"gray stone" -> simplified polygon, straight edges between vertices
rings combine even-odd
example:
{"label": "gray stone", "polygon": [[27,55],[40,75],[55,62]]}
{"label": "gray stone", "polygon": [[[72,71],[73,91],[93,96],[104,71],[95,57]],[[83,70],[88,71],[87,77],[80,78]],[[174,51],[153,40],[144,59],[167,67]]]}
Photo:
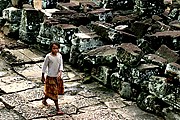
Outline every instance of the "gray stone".
{"label": "gray stone", "polygon": [[91,74],[92,77],[105,85],[111,86],[110,85],[110,76],[112,73],[112,69],[106,66],[100,66],[96,68],[93,68]]}
{"label": "gray stone", "polygon": [[124,81],[132,83],[133,82],[132,79],[133,81],[132,76],[132,72],[133,74],[132,69],[130,66],[123,64],[122,64],[118,62],[117,67],[119,71],[118,70],[119,78],[121,81]]}
{"label": "gray stone", "polygon": [[105,104],[108,108],[113,109],[117,109],[124,108],[126,106],[121,99],[115,99],[117,100],[108,101],[110,102],[105,102]]}
{"label": "gray stone", "polygon": [[154,75],[159,75],[159,68],[160,70],[159,66],[151,64],[140,64],[140,65],[136,67],[138,68],[132,68],[132,74],[131,72],[132,79],[133,81],[131,82],[137,85],[143,90],[148,91],[148,82],[151,76]]}
{"label": "gray stone", "polygon": [[163,77],[152,76],[150,79],[149,85],[148,88],[149,88],[149,92],[162,100],[166,103],[172,106],[172,107],[177,109],[180,110],[180,104],[179,87],[167,82],[167,79]]}
{"label": "gray stone", "polygon": [[90,33],[92,31],[88,28],[87,27],[87,26],[80,25],[78,28],[78,31],[81,33]]}
{"label": "gray stone", "polygon": [[177,50],[177,52],[180,48],[179,49],[180,43],[178,39],[179,35],[180,37],[180,32],[175,30],[176,31],[172,31],[168,30],[170,31],[155,32],[157,33],[150,35],[145,35],[144,39],[145,38],[150,44],[150,47],[154,49],[154,50],[158,50],[161,46],[162,45],[164,46],[165,45],[169,48],[173,50]]}
{"label": "gray stone", "polygon": [[167,95],[171,94],[173,91],[172,92],[173,85],[168,83],[166,83],[166,79],[165,77],[151,76],[151,78],[149,80],[149,84],[148,88],[150,93],[158,97],[158,98],[162,98],[166,96]]}
{"label": "gray stone", "polygon": [[71,48],[70,44],[60,44],[60,52],[64,55],[69,55],[70,53]]}
{"label": "gray stone", "polygon": [[118,72],[113,73],[110,77],[111,85],[111,86],[113,89],[117,91],[121,89],[122,83],[122,81]]}
{"label": "gray stone", "polygon": [[12,71],[9,73],[7,74],[9,75],[1,77],[0,80],[0,85],[2,86],[12,84],[16,82],[20,82],[25,81],[25,78],[22,77],[17,75],[18,74],[12,73]]}
{"label": "gray stone", "polygon": [[148,54],[155,53],[155,49],[154,51],[153,46],[152,48],[148,40],[146,40],[142,38],[143,39],[138,39],[137,42],[138,47],[145,53],[143,54]]}
{"label": "gray stone", "polygon": [[4,60],[0,59],[0,67],[1,65],[0,70],[0,71],[4,72],[2,71],[7,72],[9,72],[7,71],[11,72],[10,69],[8,69],[9,66],[8,65]]}
{"label": "gray stone", "polygon": [[62,109],[63,112],[69,115],[76,114],[78,112],[78,108],[75,106],[71,104],[64,104],[61,109]]}
{"label": "gray stone", "polygon": [[0,119],[3,120],[25,120],[25,118],[24,118],[20,115],[15,112],[16,111],[5,109],[0,109]]}
{"label": "gray stone", "polygon": [[130,66],[137,66],[139,64],[140,60],[141,59],[143,55],[143,51],[135,45],[131,43],[122,43],[121,45],[117,46],[117,58],[120,63]]}
{"label": "gray stone", "polygon": [[20,81],[18,82],[12,83],[7,85],[1,86],[0,85],[1,91],[2,89],[5,93],[9,93],[16,92],[24,90],[35,87],[36,85],[33,83],[29,81]]}
{"label": "gray stone", "polygon": [[80,95],[86,98],[90,98],[97,97],[94,93],[87,91],[81,91],[77,94]]}
{"label": "gray stone", "polygon": [[24,41],[32,43],[36,43],[36,37],[38,36],[40,28],[40,24],[43,20],[43,14],[41,12],[31,8],[24,8],[22,11],[21,23],[20,25],[19,34],[19,38],[23,41]]}
{"label": "gray stone", "polygon": [[90,93],[91,91],[96,97],[97,95],[97,99],[101,102],[109,102],[113,100],[116,100],[120,97],[118,93],[116,93],[112,90],[104,87],[103,85],[103,87],[99,86],[99,87],[89,89]]}
{"label": "gray stone", "polygon": [[108,109],[108,107],[106,105],[102,104],[97,104],[99,105],[87,106],[89,107],[80,108],[79,111],[80,112],[84,113],[88,111],[91,112],[102,109]]}
{"label": "gray stone", "polygon": [[146,2],[148,1],[136,0],[135,1],[134,12],[135,12],[140,15],[145,16],[157,15],[163,12],[164,10],[164,5],[163,0],[158,1],[154,0],[150,1]]}
{"label": "gray stone", "polygon": [[34,52],[28,49],[18,49],[16,50],[4,49],[3,54],[3,56],[6,56],[6,61],[10,64],[19,64],[26,63],[35,62],[42,61],[44,58],[41,56],[37,54],[33,53]]}
{"label": "gray stone", "polygon": [[57,3],[56,8],[60,9],[60,10],[64,9],[65,10],[78,10],[79,9],[79,5],[77,5],[77,4],[73,2],[69,3],[65,3],[59,2],[61,3]]}
{"label": "gray stone", "polygon": [[140,109],[136,106],[128,106],[126,107],[122,108],[124,109],[119,109],[115,110],[115,112],[121,115],[122,115],[122,117],[128,120],[162,120],[162,118],[158,118],[158,117],[152,114],[148,113],[145,112]]}
{"label": "gray stone", "polygon": [[172,18],[176,19],[179,12],[178,8],[172,8],[169,14],[167,15],[171,18]]}
{"label": "gray stone", "polygon": [[78,109],[81,108],[90,106],[95,105],[100,103],[100,100],[99,102],[97,98],[81,98],[77,100],[72,102],[72,104],[78,108]]}
{"label": "gray stone", "polygon": [[131,86],[131,84],[127,82],[123,82],[122,85],[122,87],[120,91],[119,92],[121,97],[124,98],[128,99],[132,99],[133,94]]}
{"label": "gray stone", "polygon": [[75,115],[72,115],[72,118],[75,120],[83,119],[92,120],[123,120],[123,118],[121,116],[114,112],[108,109],[98,109],[100,110],[90,111],[88,112],[87,110],[87,112]]}
{"label": "gray stone", "polygon": [[115,45],[113,44],[120,44],[124,42],[125,43],[126,43],[130,42],[135,44],[136,42],[136,38],[137,40],[136,36],[133,35],[129,33],[121,31],[115,30],[113,27],[115,26],[112,24],[108,24],[101,22],[95,22],[91,24],[93,31],[95,31],[97,35],[101,36],[103,38],[103,42],[106,43]]}
{"label": "gray stone", "polygon": [[155,54],[148,54],[143,57],[145,60],[146,61],[148,62],[146,63],[151,63],[157,65],[161,67],[165,67],[167,64],[168,63],[167,60]]}
{"label": "gray stone", "polygon": [[[53,23],[49,22],[45,21],[47,22],[40,23],[40,29],[38,37],[47,38],[48,39],[52,39],[53,38],[52,34],[52,30],[51,27],[53,24],[57,24],[59,22],[51,22]],[[42,41],[37,41],[40,42]]]}
{"label": "gray stone", "polygon": [[94,10],[99,8],[99,6],[93,1],[80,1],[79,4],[80,9],[79,7],[79,9],[84,12],[86,13],[86,12]]}
{"label": "gray stone", "polygon": [[66,58],[66,55],[68,60],[69,56],[71,47],[71,41],[74,33],[77,32],[77,27],[73,26],[75,25],[69,24],[61,24],[57,21],[46,20],[45,22],[41,23],[40,31],[38,36],[37,37],[37,42],[43,45],[49,45],[52,41],[60,43],[60,51]]}
{"label": "gray stone", "polygon": [[16,106],[14,109],[15,110],[19,113],[26,119],[33,119],[43,117],[48,117],[48,113],[50,113],[54,111],[55,112],[52,106],[51,106],[48,108],[43,108],[42,110],[42,102],[41,105],[39,105],[31,103],[26,103],[28,104],[24,104]]}
{"label": "gray stone", "polygon": [[100,47],[99,47],[95,49],[93,49],[89,51],[86,54],[85,52],[85,56],[84,60],[86,63],[86,61],[91,63],[93,65],[106,65],[110,67],[112,66],[116,66],[117,65],[116,56],[117,52],[116,47],[115,47],[111,45],[105,45]]}
{"label": "gray stone", "polygon": [[46,119],[45,118],[43,119],[44,118],[38,119],[32,119],[34,120],[73,120],[72,117],[71,117],[68,115],[62,115],[64,116],[59,116],[49,117]]}
{"label": "gray stone", "polygon": [[90,91],[88,90],[93,89],[104,86],[102,85],[101,85],[97,82],[93,82],[88,84],[83,84],[80,86],[86,90],[84,91]]}
{"label": "gray stone", "polygon": [[179,58],[180,59],[179,55],[177,55],[179,54],[169,48],[165,45],[161,45],[161,47],[157,50],[155,54],[166,59],[168,62],[168,63],[172,62],[176,62]]}
{"label": "gray stone", "polygon": [[136,102],[139,108],[140,108],[145,111],[157,114],[162,114],[163,102],[156,97],[157,96],[151,95],[146,94],[148,93],[141,92],[137,98],[137,102]]}
{"label": "gray stone", "polygon": [[19,38],[18,34],[19,32],[19,25],[15,23],[13,24],[11,24],[9,23],[7,21],[1,29],[6,36],[14,38]]}
{"label": "gray stone", "polygon": [[176,28],[179,29],[180,27],[180,22],[177,20],[173,21],[172,20],[169,24],[170,26],[176,29]]}
{"label": "gray stone", "polygon": [[40,81],[40,80],[42,76],[41,77],[42,71],[42,66],[41,68],[42,64],[43,63],[38,63],[34,64],[27,64],[23,65],[20,67],[18,66],[14,67],[14,70],[19,74],[20,74],[24,76],[28,79],[35,80],[35,79],[39,79],[39,83]]}
{"label": "gray stone", "polygon": [[7,8],[3,10],[3,18],[7,20],[7,21],[11,23],[15,23],[19,25],[21,20],[21,16],[22,14],[21,9],[20,9],[13,7],[9,7],[11,8]]}
{"label": "gray stone", "polygon": [[39,88],[35,88],[31,90],[32,89],[20,92],[18,92],[19,95],[26,99],[26,101],[32,101],[42,99],[44,97],[43,88],[44,87]]}
{"label": "gray stone", "polygon": [[136,21],[131,24],[131,28],[130,28],[135,35],[139,38],[141,38],[146,34],[147,30],[148,29],[150,25],[144,22],[140,21]]}
{"label": "gray stone", "polygon": [[77,32],[77,27],[71,24],[59,24],[52,26],[51,30],[52,28],[53,41],[58,41],[59,43],[63,43],[70,44],[73,36],[73,34]]}
{"label": "gray stone", "polygon": [[118,14],[114,16],[112,22],[113,23],[117,24],[118,25],[126,25],[131,23],[136,20],[136,19],[138,16],[134,14],[126,15],[123,16],[123,15]]}
{"label": "gray stone", "polygon": [[111,8],[115,10],[133,10],[134,5],[134,1],[133,0],[129,0],[125,2],[126,1],[120,0],[102,0],[101,3],[105,8]]}
{"label": "gray stone", "polygon": [[164,108],[163,111],[164,115],[166,120],[179,120],[180,118],[180,113],[179,115],[178,111],[173,111],[169,108]]}
{"label": "gray stone", "polygon": [[43,37],[42,37],[38,35],[36,39],[38,40],[36,41],[42,45],[49,45],[51,40],[51,39]]}
{"label": "gray stone", "polygon": [[174,77],[178,77],[177,80],[178,78],[180,83],[180,65],[176,63],[168,63],[165,70],[165,74],[167,74]]}
{"label": "gray stone", "polygon": [[23,97],[16,93],[12,93],[14,94],[10,94],[2,95],[0,99],[2,99],[3,103],[6,105],[13,107],[17,106],[21,106],[23,104],[27,103],[27,100]]}
{"label": "gray stone", "polygon": [[100,8],[102,9],[98,9],[87,12],[87,13],[89,16],[91,21],[99,21],[106,22],[110,21],[113,17],[113,15],[111,9]]}
{"label": "gray stone", "polygon": [[89,50],[95,48],[99,46],[102,46],[103,45],[102,41],[101,41],[99,36],[94,33],[75,33],[74,38],[73,40],[72,38],[72,44],[74,45],[78,45],[79,47],[78,46],[78,51],[81,52]]}
{"label": "gray stone", "polygon": [[70,57],[69,61],[73,64],[77,62],[77,58],[79,54],[80,56],[80,53],[84,52],[88,52],[87,51],[98,47],[103,45],[103,42],[101,41],[99,36],[94,33],[78,33],[74,34],[74,37],[71,42],[72,42],[71,50],[70,53]]}

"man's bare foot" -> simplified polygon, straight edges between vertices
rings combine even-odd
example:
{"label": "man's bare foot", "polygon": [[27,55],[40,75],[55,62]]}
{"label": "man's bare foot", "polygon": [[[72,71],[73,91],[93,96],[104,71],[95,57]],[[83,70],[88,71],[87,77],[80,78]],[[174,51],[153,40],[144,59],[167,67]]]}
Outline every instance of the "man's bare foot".
{"label": "man's bare foot", "polygon": [[56,114],[59,115],[63,115],[64,113],[62,111],[58,110]]}
{"label": "man's bare foot", "polygon": [[42,100],[43,105],[48,106],[50,105],[44,100]]}

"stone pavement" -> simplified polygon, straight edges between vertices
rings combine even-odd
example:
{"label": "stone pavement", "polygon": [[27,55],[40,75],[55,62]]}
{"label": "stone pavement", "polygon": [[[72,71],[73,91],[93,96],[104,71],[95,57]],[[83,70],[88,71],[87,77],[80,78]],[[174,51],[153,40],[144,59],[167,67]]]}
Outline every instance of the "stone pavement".
{"label": "stone pavement", "polygon": [[[65,63],[64,68],[63,77],[65,89],[65,95],[59,95],[59,105],[62,110],[66,114],[62,115],[55,115],[55,107],[53,101],[49,100],[48,99],[49,107],[42,105],[43,91],[43,85],[40,80],[41,76],[41,68],[44,54],[35,50],[28,48],[17,47],[12,49],[8,46],[13,45],[11,44],[20,46],[20,43],[14,41],[8,40],[0,35],[1,42],[5,48],[2,52],[0,62],[0,120],[161,120],[163,119],[154,115],[143,111],[137,107],[135,103],[131,101],[127,101],[121,98],[118,94],[111,90],[101,85],[97,81],[84,82],[83,78],[84,74],[73,68],[69,65]],[[54,115],[48,118],[48,114]]]}

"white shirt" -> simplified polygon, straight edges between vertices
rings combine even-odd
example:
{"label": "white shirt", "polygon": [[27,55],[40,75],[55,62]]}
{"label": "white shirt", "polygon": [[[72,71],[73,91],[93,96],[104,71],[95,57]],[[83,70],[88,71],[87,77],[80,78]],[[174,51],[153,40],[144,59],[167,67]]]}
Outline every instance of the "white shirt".
{"label": "white shirt", "polygon": [[47,75],[51,77],[57,77],[58,76],[58,72],[63,70],[63,64],[62,55],[59,53],[58,52],[56,56],[54,56],[50,53],[48,53],[45,58],[42,69],[42,73],[46,73],[46,69],[48,68],[48,70]]}

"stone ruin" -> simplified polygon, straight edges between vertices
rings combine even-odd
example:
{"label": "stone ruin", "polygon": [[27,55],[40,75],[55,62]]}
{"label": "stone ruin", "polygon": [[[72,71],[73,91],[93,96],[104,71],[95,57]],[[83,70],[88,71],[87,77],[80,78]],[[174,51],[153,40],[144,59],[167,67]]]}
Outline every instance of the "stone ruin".
{"label": "stone ruin", "polygon": [[167,120],[179,120],[180,116],[180,8],[180,0],[150,0],[103,0],[99,1],[95,0],[76,3],[64,0],[53,3],[53,7],[49,6],[39,10],[34,9],[32,3],[25,4],[21,6],[22,2],[15,5],[4,0],[0,0],[0,12],[2,16],[0,19],[0,24],[1,30],[6,36],[18,39],[30,45],[44,50],[48,50],[47,47],[52,41],[57,41],[61,46],[60,52],[63,54],[64,60],[85,73],[87,78],[90,76],[91,80],[96,80],[120,94],[122,98],[129,100],[136,101],[137,105],[143,110],[162,116]]}

